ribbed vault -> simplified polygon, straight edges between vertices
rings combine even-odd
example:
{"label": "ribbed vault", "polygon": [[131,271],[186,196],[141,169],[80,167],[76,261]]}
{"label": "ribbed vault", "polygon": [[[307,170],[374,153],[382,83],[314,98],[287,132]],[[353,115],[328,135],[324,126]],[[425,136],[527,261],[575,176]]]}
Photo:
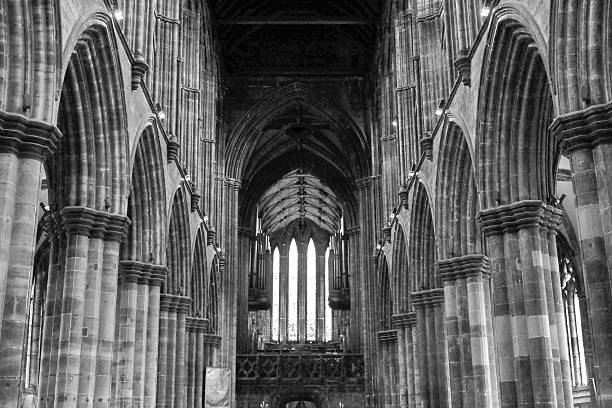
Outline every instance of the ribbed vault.
{"label": "ribbed vault", "polygon": [[[322,101],[320,97],[302,84],[296,83],[280,89],[263,98],[245,114],[232,131],[228,144],[227,172],[230,176],[241,180],[243,187],[240,195],[249,199],[240,201],[241,225],[251,225],[255,217],[257,206],[268,189],[287,175],[297,170],[310,174],[309,182],[313,185],[315,179],[337,198],[336,204],[323,210],[333,212],[324,219],[328,224],[327,229],[337,224],[338,215],[332,215],[341,207],[347,225],[354,225],[356,213],[355,181],[369,174],[369,144],[365,135],[349,114]],[[312,214],[314,223],[318,223],[319,210]],[[319,201],[318,196],[313,196],[312,204]]]}
{"label": "ribbed vault", "polygon": [[271,232],[281,229],[298,219],[307,219],[318,225],[332,234],[339,229],[342,212],[336,196],[332,190],[321,182],[317,177],[298,169],[289,173],[267,190],[262,197],[259,204],[259,215],[261,219],[261,226],[264,231]]}

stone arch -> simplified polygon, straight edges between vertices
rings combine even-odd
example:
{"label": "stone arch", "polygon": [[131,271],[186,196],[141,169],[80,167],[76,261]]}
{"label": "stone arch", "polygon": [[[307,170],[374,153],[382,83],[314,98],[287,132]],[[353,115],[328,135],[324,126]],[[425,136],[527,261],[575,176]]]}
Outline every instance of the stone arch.
{"label": "stone arch", "polygon": [[191,314],[194,316],[204,317],[208,293],[208,287],[210,283],[209,276],[209,271],[207,269],[207,234],[203,223],[196,233],[196,239],[193,254],[192,270],[190,284],[192,288],[192,298],[193,298]]}
{"label": "stone arch", "polygon": [[66,69],[59,105],[57,124],[63,136],[60,140],[57,153],[51,156],[47,162],[50,201],[60,208],[67,206],[82,206],[115,214],[125,214],[127,206],[128,146],[127,124],[122,79],[119,67],[116,48],[108,27],[110,20],[104,15],[99,20],[93,21],[77,40]]}
{"label": "stone arch", "polygon": [[187,198],[187,191],[184,184],[175,191],[169,220],[167,246],[166,253],[166,263],[168,267],[168,275],[162,291],[164,293],[189,297],[191,293],[189,274],[191,270],[191,244],[190,233],[189,204]]}
{"label": "stone arch", "polygon": [[555,191],[553,174],[558,150],[548,129],[554,113],[554,109],[545,62],[540,48],[531,33],[517,18],[511,9],[504,8],[495,13],[490,35],[488,52],[484,59],[478,104],[477,141],[477,159],[478,189],[480,193],[480,208],[484,209],[527,199],[547,201],[548,197]]}
{"label": "stone arch", "polygon": [[424,290],[438,288],[440,284],[435,265],[437,257],[434,226],[429,197],[424,185],[418,181],[414,186],[414,191],[412,195],[412,204],[410,212],[410,219],[409,244],[408,258],[410,262],[409,270],[412,271],[411,288],[411,292],[415,292]]}
{"label": "stone arch", "polygon": [[554,75],[559,104],[559,113],[562,114],[580,110],[592,105],[600,104],[610,100],[612,93],[612,73],[610,62],[612,58],[612,3],[606,1],[586,0],[553,0],[551,6],[550,39],[551,70]]}
{"label": "stone arch", "polygon": [[478,204],[476,180],[472,158],[464,132],[458,124],[451,120],[446,120],[441,138],[437,166],[436,201],[436,226],[439,238],[439,255],[441,259],[446,259],[481,252],[480,233],[476,217],[479,209]]}
{"label": "stone arch", "polygon": [[394,314],[405,313],[409,311],[410,303],[409,298],[411,279],[409,265],[407,245],[403,227],[399,222],[395,224],[395,232],[393,236],[391,269],[392,269],[391,275],[393,284],[392,287],[393,294]]}
{"label": "stone arch", "polygon": [[129,259],[148,263],[161,264],[164,257],[163,250],[165,246],[165,231],[163,227],[166,223],[166,196],[164,178],[164,165],[157,131],[155,125],[149,122],[140,135],[134,154],[131,176],[130,193],[128,200],[128,216],[132,222],[126,242],[123,247],[122,259]]}
{"label": "stone arch", "polygon": [[4,2],[0,8],[0,41],[3,45],[3,52],[0,61],[0,87],[3,91],[0,103],[0,110],[20,114],[45,122],[52,122],[52,114],[58,81],[58,70],[61,65],[61,54],[57,51],[62,48],[59,43],[58,24],[59,13],[57,1],[47,2],[29,0],[17,2]]}
{"label": "stone arch", "polygon": [[377,321],[373,325],[378,329],[374,331],[388,330],[392,329],[392,324],[391,317],[393,313],[393,299],[394,293],[392,292],[390,270],[385,253],[381,251],[378,255],[377,260],[376,275],[377,285],[376,290],[377,294],[375,303],[376,317]]}
{"label": "stone arch", "polygon": [[312,389],[298,388],[293,388],[289,389],[282,389],[274,393],[270,397],[270,408],[285,408],[286,404],[295,401],[308,401],[314,403],[319,408],[330,408],[330,403],[328,395],[323,390],[316,388]]}
{"label": "stone arch", "polygon": [[219,306],[220,300],[219,295],[220,275],[220,260],[218,256],[215,256],[212,262],[209,272],[207,294],[206,313],[206,317],[209,321],[209,329],[210,333],[217,334],[220,328],[219,325]]}

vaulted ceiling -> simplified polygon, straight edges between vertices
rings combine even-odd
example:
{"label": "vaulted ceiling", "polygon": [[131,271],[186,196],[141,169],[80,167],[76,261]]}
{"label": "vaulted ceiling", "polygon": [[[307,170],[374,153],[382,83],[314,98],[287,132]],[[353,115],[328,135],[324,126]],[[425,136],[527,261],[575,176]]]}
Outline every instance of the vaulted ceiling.
{"label": "vaulted ceiling", "polygon": [[261,219],[261,226],[262,230],[270,233],[283,228],[297,220],[309,220],[332,234],[340,229],[340,221],[343,214],[337,198],[333,191],[325,185],[315,176],[298,169],[291,172],[278,181],[265,192],[259,202],[259,215]]}
{"label": "vaulted ceiling", "polygon": [[376,28],[382,0],[217,0],[212,3],[215,19],[222,44],[226,70],[230,73],[274,73],[301,72],[360,73],[368,70],[375,43]]}

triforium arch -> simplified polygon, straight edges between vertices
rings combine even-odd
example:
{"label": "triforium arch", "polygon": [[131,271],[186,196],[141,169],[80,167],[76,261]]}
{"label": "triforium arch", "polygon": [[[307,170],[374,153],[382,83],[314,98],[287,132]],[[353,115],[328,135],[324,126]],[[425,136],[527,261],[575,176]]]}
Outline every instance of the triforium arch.
{"label": "triforium arch", "polygon": [[[489,41],[490,47],[484,59],[478,108],[477,142],[480,207],[479,219],[485,238],[487,254],[491,260],[494,305],[493,310],[501,403],[514,405],[550,404],[554,406],[573,406],[566,332],[562,303],[556,240],[561,211],[557,207],[554,173],[559,150],[549,130],[554,111],[552,94],[540,43],[520,21],[520,15],[506,6],[494,14]],[[542,331],[528,322],[536,320],[551,330]]]}

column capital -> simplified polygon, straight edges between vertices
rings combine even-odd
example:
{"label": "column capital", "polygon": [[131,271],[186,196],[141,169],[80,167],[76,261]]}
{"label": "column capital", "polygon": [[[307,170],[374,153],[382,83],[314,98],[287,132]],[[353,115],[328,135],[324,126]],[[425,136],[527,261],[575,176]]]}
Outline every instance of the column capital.
{"label": "column capital", "polygon": [[407,328],[414,327],[416,324],[416,312],[410,312],[408,313],[404,313],[392,315],[392,320],[394,327],[398,328],[402,328],[406,327]]}
{"label": "column capital", "polygon": [[81,206],[66,206],[59,211],[62,229],[68,233],[87,235],[92,238],[99,238],[110,241],[122,242],[125,236],[131,223],[127,216],[104,212]]}
{"label": "column capital", "polygon": [[240,227],[240,225],[237,229],[238,235],[241,236],[245,237],[252,238],[253,236],[251,229],[247,227]]}
{"label": "column capital", "polygon": [[211,334],[204,334],[204,344],[210,346],[217,347],[221,344],[222,338],[222,337],[217,335]]}
{"label": "column capital", "polygon": [[133,282],[153,286],[161,286],[165,280],[168,270],[166,266],[146,263],[132,260],[121,260],[119,266],[119,278],[127,282]]}
{"label": "column capital", "polygon": [[490,260],[486,255],[480,254],[473,254],[464,256],[441,260],[436,263],[441,281],[452,281],[460,279],[464,279],[470,277],[480,277],[480,276],[488,278],[490,275]]}
{"label": "column capital", "polygon": [[514,203],[500,206],[480,211],[477,217],[481,225],[482,230],[485,235],[489,235],[509,231],[517,231],[522,228],[531,227],[539,227],[548,228],[556,231],[560,224],[562,211],[539,200],[524,200]]}
{"label": "column capital", "polygon": [[162,294],[160,297],[160,310],[164,311],[177,312],[187,312],[191,306],[192,300],[190,297],[179,296],[167,294]]}
{"label": "column capital", "polygon": [[393,329],[395,330],[391,330],[381,331],[377,332],[377,338],[380,344],[381,343],[397,343],[398,338],[397,331],[397,330]]}
{"label": "column capital", "polygon": [[555,138],[563,147],[569,151],[585,148],[591,148],[601,143],[612,143],[612,103],[605,103],[607,104],[595,105],[580,111],[573,112],[558,116],[553,122],[550,127],[551,132]]}
{"label": "column capital", "polygon": [[14,153],[18,156],[38,159],[43,160],[53,154],[56,150],[62,134],[56,126],[44,122],[33,120],[25,116],[0,110],[0,152]]}
{"label": "column capital", "polygon": [[422,308],[439,304],[443,304],[445,297],[443,288],[437,288],[435,289],[425,290],[411,293],[413,308]]}
{"label": "column capital", "polygon": [[186,328],[188,332],[205,333],[208,331],[209,325],[209,320],[204,318],[192,317],[190,316],[186,318]]}
{"label": "column capital", "polygon": [[361,228],[359,226],[356,226],[352,227],[346,228],[344,235],[344,237],[349,238],[355,236],[359,236],[361,231],[360,232]]}

